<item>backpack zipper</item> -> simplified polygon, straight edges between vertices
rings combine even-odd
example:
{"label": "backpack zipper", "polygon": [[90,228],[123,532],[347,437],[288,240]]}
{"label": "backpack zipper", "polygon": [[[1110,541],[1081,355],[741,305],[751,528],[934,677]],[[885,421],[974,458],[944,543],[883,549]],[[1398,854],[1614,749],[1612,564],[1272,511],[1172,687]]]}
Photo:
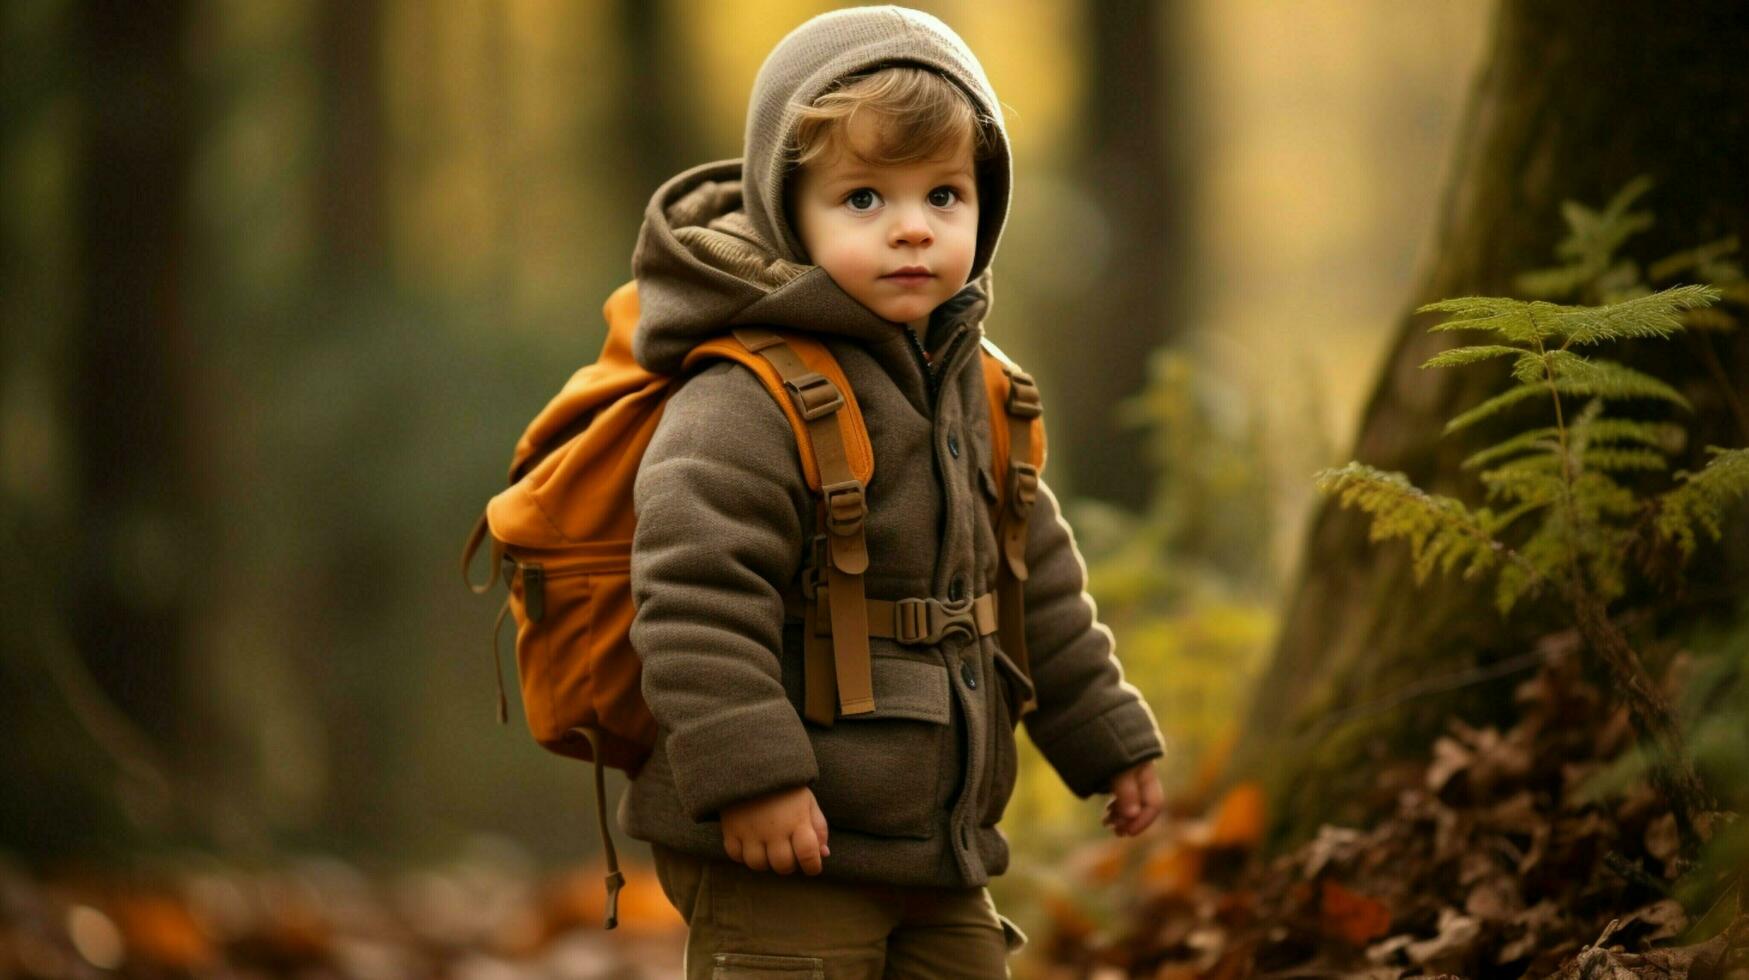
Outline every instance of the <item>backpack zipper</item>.
{"label": "backpack zipper", "polygon": [[608,572],[612,569],[603,569],[600,559],[590,558],[568,561],[551,565],[538,562],[525,562],[511,558],[515,569],[522,573],[525,615],[532,622],[540,622],[545,616],[545,583],[550,579],[567,577],[572,575]]}

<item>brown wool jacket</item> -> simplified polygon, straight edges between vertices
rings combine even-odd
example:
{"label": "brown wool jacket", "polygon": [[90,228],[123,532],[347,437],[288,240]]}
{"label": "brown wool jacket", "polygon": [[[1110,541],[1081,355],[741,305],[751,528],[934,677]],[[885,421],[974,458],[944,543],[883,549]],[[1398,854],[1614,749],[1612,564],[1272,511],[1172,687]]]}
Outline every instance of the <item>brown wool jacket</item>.
{"label": "brown wool jacket", "polygon": [[[968,643],[959,633],[934,646],[870,639],[876,710],[821,726],[803,720],[802,624],[786,620],[783,594],[797,584],[816,516],[791,427],[758,378],[739,364],[716,362],[695,373],[672,396],[642,462],[634,493],[638,522],[632,553],[633,643],[643,662],[643,693],[660,727],[654,752],[621,798],[617,821],[626,834],[706,857],[726,858],[718,813],[729,804],[798,784],[811,787],[831,830],[823,877],[909,885],[980,886],[1009,867],[1008,842],[997,827],[1016,778],[1015,712],[1027,685],[993,634]],[[867,423],[876,469],[868,487],[866,595],[874,599],[929,597],[952,601],[994,590],[998,553],[987,504],[996,495],[988,408],[978,353],[992,285],[988,266],[1007,211],[1008,146],[979,184],[985,210],[971,282],[930,317],[927,364],[908,327],[876,317],[801,255],[781,216],[782,173],[768,164],[787,129],[786,100],[808,100],[834,78],[900,57],[950,74],[999,125],[999,106],[971,52],[938,20],[903,8],[867,6],[817,17],[779,44],[756,81],[746,157],[698,166],[667,180],[652,197],[634,258],[642,308],[634,352],[645,368],[673,373],[690,347],[733,326],[757,324],[816,333],[841,363]],[[1164,752],[1155,716],[1124,674],[1085,587],[1085,566],[1051,491],[1042,481],[1029,523],[1026,635],[1039,708],[1023,721],[1029,736],[1069,789],[1082,798],[1106,791],[1114,774]],[[743,197],[743,161],[750,173],[765,173],[760,192]]]}

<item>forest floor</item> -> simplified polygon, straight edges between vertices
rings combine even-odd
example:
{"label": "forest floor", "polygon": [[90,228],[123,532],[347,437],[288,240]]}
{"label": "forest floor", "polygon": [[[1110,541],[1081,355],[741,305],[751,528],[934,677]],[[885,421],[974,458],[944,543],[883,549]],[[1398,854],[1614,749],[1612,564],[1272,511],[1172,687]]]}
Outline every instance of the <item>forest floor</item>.
{"label": "forest floor", "polygon": [[[1516,688],[1519,719],[1505,732],[1453,719],[1426,759],[1387,767],[1377,775],[1381,808],[1369,827],[1323,826],[1312,840],[1268,860],[1258,853],[1264,802],[1256,786],[1241,783],[1200,813],[1180,803],[1169,818],[1137,837],[1095,841],[1073,851],[1060,870],[1066,890],[1040,898],[1048,919],[1011,963],[1017,980],[1344,977],[1390,980],[1405,976],[1749,979],[1749,905],[1743,869],[1684,860],[1674,817],[1641,779],[1595,780],[1634,748],[1628,719],[1580,677],[1572,636],[1545,637],[1540,669]],[[449,866],[375,877],[331,857],[305,858],[254,871],[205,863],[126,872],[106,868],[38,876],[0,861],[0,978],[184,977],[389,980],[410,977],[468,980],[641,980],[681,976],[684,927],[649,870],[627,860],[617,929],[604,930],[605,891],[599,866],[543,875],[509,842],[486,840]],[[1079,889],[1121,897],[1118,925],[1099,926],[1077,899]],[[1725,813],[1697,828],[1708,837],[1744,831]],[[1681,683],[1679,656],[1665,684]]]}
{"label": "forest floor", "polygon": [[[1597,689],[1581,678],[1574,634],[1545,636],[1540,666],[1514,693],[1520,719],[1505,732],[1452,719],[1427,758],[1380,771],[1377,798],[1390,801],[1368,828],[1324,825],[1313,839],[1267,862],[1253,852],[1261,830],[1261,793],[1241,784],[1201,815],[1180,815],[1157,833],[1090,845],[1073,859],[1077,880],[1132,896],[1122,930],[1097,930],[1067,902],[1057,901],[1037,955],[1048,963],[1028,978],[1145,976],[1154,978],[1361,977],[1388,980],[1408,976],[1611,978],[1636,977],[1749,979],[1749,899],[1744,868],[1683,860],[1675,818],[1642,778],[1600,791],[1592,778],[1635,749],[1628,716],[1605,705]],[[1732,826],[1734,815],[1717,812],[1696,829],[1709,841]],[[1678,656],[1665,679],[1667,689],[1681,684],[1686,660]]]}

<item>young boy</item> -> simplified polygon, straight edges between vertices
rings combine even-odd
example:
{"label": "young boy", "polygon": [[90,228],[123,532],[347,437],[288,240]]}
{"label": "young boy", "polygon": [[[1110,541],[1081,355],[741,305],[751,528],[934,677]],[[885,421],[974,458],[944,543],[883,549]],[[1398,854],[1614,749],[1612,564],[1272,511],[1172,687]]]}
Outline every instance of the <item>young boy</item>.
{"label": "young boy", "polygon": [[[986,884],[1010,863],[998,822],[1015,784],[1017,708],[1036,690],[1026,730],[1045,758],[1078,797],[1111,792],[1105,821],[1120,836],[1141,832],[1163,804],[1152,761],[1164,752],[1154,715],[1123,674],[1085,588],[1085,568],[1053,493],[1041,481],[1028,523],[1023,607],[1032,684],[1002,648],[997,632],[965,629],[922,643],[870,635],[874,712],[843,714],[830,726],[804,721],[804,644],[792,601],[808,562],[817,516],[789,420],[753,372],[720,360],[692,375],[671,397],[636,478],[632,641],[643,662],[643,693],[660,728],[652,756],[625,791],[618,817],[626,834],[650,842],[664,891],[688,921],[687,976],[1006,977],[1005,956],[1026,939],[992,904]],[[917,599],[956,610],[994,590],[1000,553],[988,510],[998,488],[979,349],[991,288],[990,264],[1008,211],[1011,166],[1000,106],[978,61],[952,29],[926,13],[885,5],[840,10],[811,19],[780,41],[761,68],[752,93],[742,158],[698,166],[668,180],[652,198],[633,261],[642,309],[633,352],[647,369],[673,373],[693,345],[743,324],[811,332],[841,363],[870,435],[876,471],[865,488],[869,600]]]}

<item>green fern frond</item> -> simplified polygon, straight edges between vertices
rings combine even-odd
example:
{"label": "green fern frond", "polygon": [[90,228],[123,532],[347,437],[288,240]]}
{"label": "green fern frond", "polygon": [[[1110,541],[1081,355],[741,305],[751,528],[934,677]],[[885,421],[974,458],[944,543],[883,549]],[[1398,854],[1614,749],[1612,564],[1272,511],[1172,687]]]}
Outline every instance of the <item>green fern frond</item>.
{"label": "green fern frond", "polygon": [[1490,567],[1511,551],[1494,539],[1493,532],[1497,519],[1486,508],[1472,512],[1456,499],[1428,493],[1412,484],[1403,473],[1383,471],[1352,460],[1343,467],[1322,469],[1314,476],[1319,490],[1337,496],[1342,506],[1355,506],[1373,516],[1368,540],[1407,539],[1410,545],[1413,570],[1417,583],[1422,583],[1437,561],[1447,570],[1465,561],[1464,577],[1472,576]]}
{"label": "green fern frond", "polygon": [[1712,457],[1701,471],[1695,474],[1685,470],[1675,473],[1678,486],[1661,496],[1655,526],[1658,534],[1667,541],[1675,541],[1685,558],[1691,556],[1697,545],[1695,530],[1697,523],[1716,541],[1722,534],[1721,520],[1726,509],[1740,497],[1749,493],[1749,449],[1727,449],[1709,445],[1706,450]]}
{"label": "green fern frond", "polygon": [[1707,285],[1685,284],[1598,307],[1566,307],[1553,315],[1549,325],[1556,334],[1565,338],[1565,345],[1586,344],[1637,337],[1667,337],[1683,328],[1682,311],[1709,306],[1721,298],[1719,289]]}
{"label": "green fern frond", "polygon": [[1609,360],[1584,358],[1564,351],[1550,351],[1547,363],[1555,376],[1554,386],[1560,394],[1591,395],[1606,399],[1651,398],[1667,401],[1686,409],[1691,407],[1687,399],[1668,384],[1660,379]]}
{"label": "green fern frond", "polygon": [[1545,452],[1559,451],[1558,432],[1554,426],[1527,430],[1512,436],[1495,445],[1480,450],[1465,458],[1459,465],[1464,469],[1472,469],[1515,454],[1534,451]]}
{"label": "green fern frond", "polygon": [[1551,455],[1539,455],[1521,458],[1482,473],[1478,477],[1486,488],[1488,499],[1508,499],[1522,504],[1551,505],[1561,500],[1565,485],[1559,469],[1559,459]]}
{"label": "green fern frond", "polygon": [[1514,277],[1513,283],[1516,291],[1529,296],[1553,299],[1574,294],[1598,275],[1598,269],[1592,265],[1574,265],[1523,272]]}
{"label": "green fern frond", "polygon": [[1640,501],[1631,490],[1619,484],[1605,472],[1598,470],[1582,470],[1575,473],[1571,490],[1574,509],[1582,526],[1600,526],[1608,518],[1636,516],[1641,507]]}
{"label": "green fern frond", "polygon": [[1635,470],[1660,471],[1667,468],[1667,462],[1661,454],[1650,450],[1631,449],[1597,448],[1580,453],[1578,457],[1585,469],[1610,471]]}
{"label": "green fern frond", "polygon": [[[1690,270],[1701,270],[1727,264],[1723,261],[1724,257],[1736,252],[1740,246],[1738,237],[1734,234],[1681,251],[1651,264],[1647,269],[1647,277],[1655,282],[1673,278],[1680,273]],[[1742,278],[1740,273],[1736,276],[1721,277],[1701,272],[1702,278],[1715,281],[1720,278]]]}
{"label": "green fern frond", "polygon": [[1582,426],[1575,424],[1572,428],[1575,435],[1596,444],[1631,442],[1638,443],[1668,454],[1680,452],[1686,443],[1686,431],[1680,426],[1669,423],[1610,418],[1600,418]]}
{"label": "green fern frond", "polygon": [[1546,388],[1543,384],[1525,383],[1509,389],[1484,401],[1447,421],[1442,431],[1447,435],[1498,413],[1502,409],[1526,399],[1548,394]]}
{"label": "green fern frond", "polygon": [[1650,176],[1642,174],[1632,179],[1619,189],[1601,211],[1594,211],[1574,201],[1563,201],[1561,211],[1571,233],[1556,246],[1556,254],[1563,258],[1582,260],[1599,256],[1610,256],[1631,236],[1652,226],[1653,214],[1649,211],[1630,211],[1633,202],[1650,190],[1654,183]]}
{"label": "green fern frond", "polygon": [[1515,287],[1524,294],[1552,298],[1574,294],[1589,284],[1595,288],[1600,281],[1623,283],[1638,276],[1638,270],[1625,268],[1626,262],[1610,266],[1614,253],[1628,238],[1650,226],[1653,217],[1648,211],[1629,211],[1632,202],[1652,186],[1651,178],[1642,175],[1627,183],[1599,212],[1573,201],[1562,202],[1561,211],[1570,232],[1556,246],[1556,257],[1569,260],[1562,266],[1523,273],[1515,278]]}
{"label": "green fern frond", "polygon": [[1527,301],[1501,297],[1470,296],[1437,301],[1417,307],[1415,313],[1447,312],[1455,315],[1429,328],[1429,332],[1464,330],[1491,330],[1510,342],[1531,343],[1553,335],[1538,314],[1563,309],[1557,304],[1536,300]]}
{"label": "green fern frond", "polygon": [[1492,345],[1477,345],[1452,348],[1437,354],[1422,364],[1420,368],[1461,366],[1501,356],[1526,353],[1522,348],[1510,346]]}
{"label": "green fern frond", "polygon": [[1495,597],[1496,605],[1502,615],[1508,614],[1516,602],[1528,595],[1535,595],[1543,583],[1555,577],[1565,561],[1562,533],[1563,526],[1558,511],[1550,511],[1542,523],[1517,551],[1520,560],[1503,565],[1497,578]]}

